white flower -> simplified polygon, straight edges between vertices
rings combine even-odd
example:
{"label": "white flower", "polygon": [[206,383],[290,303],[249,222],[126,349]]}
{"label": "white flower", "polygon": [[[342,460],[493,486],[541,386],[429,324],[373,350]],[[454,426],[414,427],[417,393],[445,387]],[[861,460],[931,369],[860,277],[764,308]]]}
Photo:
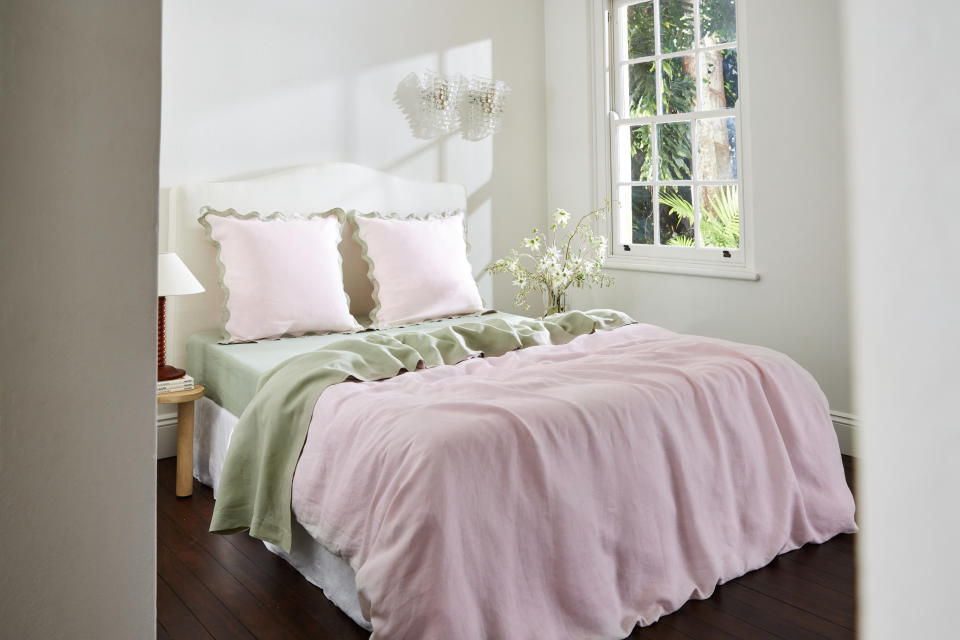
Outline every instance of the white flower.
{"label": "white flower", "polygon": [[525,275],[521,273],[516,275],[514,279],[512,284],[517,287],[522,289],[526,287],[527,283],[527,279]]}
{"label": "white flower", "polygon": [[554,218],[555,222],[558,226],[562,228],[566,227],[570,220],[570,213],[563,209],[559,208],[554,212]]}
{"label": "white flower", "polygon": [[549,256],[544,256],[537,262],[537,272],[543,274],[547,274],[551,273],[558,268],[557,262]]}
{"label": "white flower", "polygon": [[561,257],[561,252],[556,246],[552,245],[545,249],[544,254],[546,257],[554,261],[559,261]]}
{"label": "white flower", "polygon": [[535,237],[525,237],[522,243],[524,247],[535,251],[540,249],[541,241],[539,237],[533,236]]}
{"label": "white flower", "polygon": [[607,246],[607,241],[605,237],[601,235],[591,237],[591,244],[593,244],[595,248],[595,254],[597,259],[602,261],[605,257]]}

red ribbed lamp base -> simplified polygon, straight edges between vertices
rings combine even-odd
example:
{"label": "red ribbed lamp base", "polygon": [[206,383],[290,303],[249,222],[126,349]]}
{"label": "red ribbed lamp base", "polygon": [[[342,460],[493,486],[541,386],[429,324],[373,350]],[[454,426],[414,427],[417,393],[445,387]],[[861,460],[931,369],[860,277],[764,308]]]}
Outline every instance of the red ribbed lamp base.
{"label": "red ribbed lamp base", "polygon": [[182,369],[174,367],[165,363],[165,297],[159,296],[158,321],[158,368],[157,381],[163,381],[176,379],[184,376],[186,372]]}

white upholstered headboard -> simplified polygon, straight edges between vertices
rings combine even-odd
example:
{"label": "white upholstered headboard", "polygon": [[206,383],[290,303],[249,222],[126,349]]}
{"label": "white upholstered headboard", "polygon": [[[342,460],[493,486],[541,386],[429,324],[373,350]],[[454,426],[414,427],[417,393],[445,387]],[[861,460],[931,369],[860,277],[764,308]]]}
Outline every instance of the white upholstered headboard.
{"label": "white upholstered headboard", "polygon": [[[326,163],[299,167],[244,180],[176,186],[170,193],[169,209],[170,223],[169,250],[177,253],[206,289],[205,293],[171,298],[168,322],[168,361],[183,366],[185,362],[185,341],[194,332],[215,328],[219,325],[223,295],[219,285],[214,249],[207,241],[197,218],[202,207],[207,206],[220,210],[232,208],[242,213],[256,211],[267,214],[277,211],[293,214],[320,212],[339,207],[345,210],[392,212],[422,214],[466,208],[466,191],[462,185],[446,183],[429,183],[408,180],[349,163]],[[345,287],[351,299],[351,311],[363,316],[372,308],[371,287],[350,228],[345,226],[342,248]]]}

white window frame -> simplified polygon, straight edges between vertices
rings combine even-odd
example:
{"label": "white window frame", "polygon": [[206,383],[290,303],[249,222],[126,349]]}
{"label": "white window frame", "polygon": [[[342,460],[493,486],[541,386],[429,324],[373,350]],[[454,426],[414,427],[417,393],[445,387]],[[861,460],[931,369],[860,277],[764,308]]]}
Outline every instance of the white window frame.
{"label": "white window frame", "polygon": [[[615,44],[607,35],[613,35],[613,12],[621,7],[636,4],[638,0],[589,0],[592,85],[592,116],[594,140],[594,201],[611,200],[613,210],[609,220],[608,232],[610,238],[607,268],[753,280],[760,279],[754,267],[749,145],[748,110],[749,81],[746,28],[743,7],[745,0],[736,0],[738,81],[738,100],[733,108],[715,112],[695,112],[677,115],[672,114],[645,118],[623,118],[609,107],[615,90],[613,70]],[[690,119],[694,128],[698,119],[735,116],[737,134],[738,192],[740,203],[740,249],[643,245],[628,242],[629,250],[624,248],[617,206],[619,180],[613,138],[618,126],[633,124],[648,124]],[[696,180],[696,165],[692,164],[692,179],[681,183],[691,186],[691,194],[706,181]],[[728,43],[720,46],[702,47],[693,51],[697,54],[708,49],[730,48]],[[660,0],[651,0],[658,15]],[[694,139],[692,149],[695,157],[697,146]],[[661,80],[659,73],[656,80],[659,88]],[[656,221],[654,225],[658,235],[659,225]],[[699,32],[699,20],[694,21]]]}

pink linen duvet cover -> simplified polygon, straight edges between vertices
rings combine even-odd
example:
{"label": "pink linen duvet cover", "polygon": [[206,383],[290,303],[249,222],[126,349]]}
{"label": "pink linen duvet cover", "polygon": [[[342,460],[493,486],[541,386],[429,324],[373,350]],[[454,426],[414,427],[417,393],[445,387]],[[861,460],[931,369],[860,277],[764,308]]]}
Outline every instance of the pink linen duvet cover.
{"label": "pink linen duvet cover", "polygon": [[642,323],[579,337],[566,345],[532,347],[502,356],[407,373],[385,381],[335,384],[320,396],[294,478],[292,508],[298,520],[322,545],[345,558],[355,571],[360,604],[378,639],[620,638],[680,607],[687,599],[708,597],[717,585],[765,565],[782,552],[856,530],[853,499],[846,485],[826,399],[811,376],[785,355],[763,348],[674,333]]}

